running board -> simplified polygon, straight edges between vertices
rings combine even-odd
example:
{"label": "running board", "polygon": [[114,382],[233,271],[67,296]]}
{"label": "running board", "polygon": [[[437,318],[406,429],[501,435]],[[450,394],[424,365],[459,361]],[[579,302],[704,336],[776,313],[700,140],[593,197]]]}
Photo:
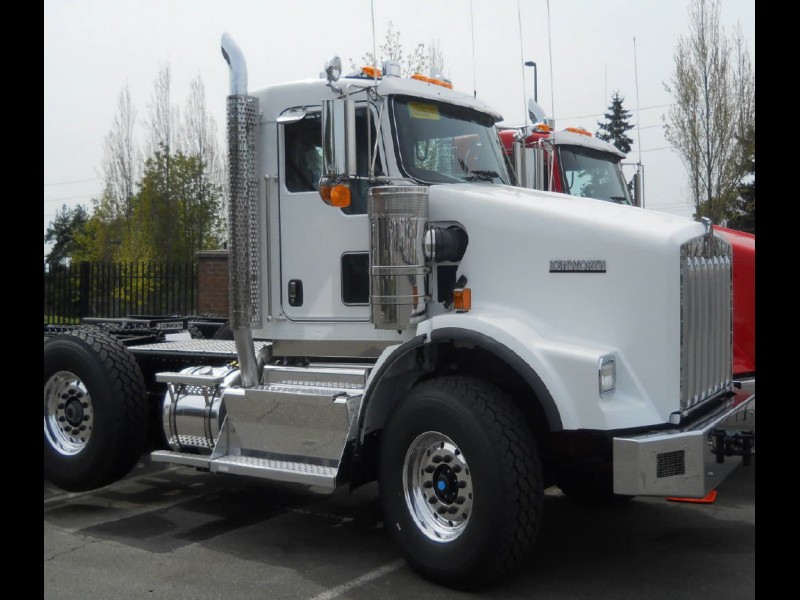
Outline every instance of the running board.
{"label": "running board", "polygon": [[[356,438],[358,418],[370,366],[340,364],[314,364],[304,367],[264,365],[257,387],[223,386],[221,376],[213,370],[157,374],[157,380],[174,387],[205,390],[198,405],[199,409],[178,397],[175,422],[188,432],[206,425],[209,418],[224,415],[224,421],[205,447],[197,449],[200,453],[182,451],[180,447],[151,453],[152,460],[188,466],[211,471],[314,486],[333,492],[348,474],[339,472],[341,465],[348,463],[348,454]],[[208,399],[220,392],[219,408]]]}
{"label": "running board", "polygon": [[277,481],[307,485],[316,486],[332,492],[336,489],[336,478],[338,470],[336,468],[299,462],[241,456],[224,456],[212,459],[206,456],[168,451],[156,451],[151,454],[152,462],[164,462],[203,469],[215,473],[224,473]]}

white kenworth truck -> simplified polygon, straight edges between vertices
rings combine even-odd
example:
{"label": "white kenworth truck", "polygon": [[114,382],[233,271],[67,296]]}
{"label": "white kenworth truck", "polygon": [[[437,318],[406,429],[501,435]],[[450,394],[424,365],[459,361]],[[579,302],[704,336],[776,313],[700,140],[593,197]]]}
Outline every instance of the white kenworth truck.
{"label": "white kenworth truck", "polygon": [[332,58],[319,78],[271,86],[248,95],[246,62],[233,40],[224,34],[221,48],[230,68],[231,95],[227,99],[231,188],[229,248],[232,340],[190,340],[130,345],[91,327],[50,337],[44,344],[44,477],[67,490],[87,490],[121,479],[147,451],[152,459],[216,473],[290,482],[328,492],[377,480],[387,527],[413,570],[434,581],[462,589],[484,584],[520,565],[532,547],[540,524],[545,489],[554,485],[579,500],[609,501],[641,495],[703,498],[755,453],[755,396],[736,387],[731,377],[731,255],[729,245],[706,224],[628,206],[512,186],[495,126],[502,116],[471,94],[459,93],[437,76],[401,78],[396,64],[342,76],[340,60]]}

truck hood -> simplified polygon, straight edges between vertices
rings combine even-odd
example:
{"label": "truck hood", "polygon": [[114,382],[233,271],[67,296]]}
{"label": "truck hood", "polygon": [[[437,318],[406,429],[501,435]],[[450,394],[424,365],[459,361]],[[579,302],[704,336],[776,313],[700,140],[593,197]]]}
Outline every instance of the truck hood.
{"label": "truck hood", "polygon": [[560,194],[492,184],[470,184],[431,186],[429,199],[430,221],[457,222],[468,232],[468,247],[458,267],[458,275],[466,276],[472,299],[470,318],[502,319],[509,327],[530,332],[544,345],[581,347],[617,356],[621,390],[617,395],[631,400],[648,395],[664,419],[676,409],[681,392],[681,245],[706,233],[703,225],[689,219],[639,208]]}
{"label": "truck hood", "polygon": [[639,208],[558,193],[485,183],[468,184],[436,185],[430,188],[431,221],[454,212],[469,215],[469,220],[481,218],[481,229],[498,228],[492,232],[504,240],[517,235],[529,240],[533,232],[552,242],[551,248],[563,247],[568,240],[577,245],[571,252],[578,251],[579,246],[599,241],[603,244],[634,243],[650,246],[668,244],[672,250],[676,242],[681,242],[704,233],[704,227],[691,219]]}

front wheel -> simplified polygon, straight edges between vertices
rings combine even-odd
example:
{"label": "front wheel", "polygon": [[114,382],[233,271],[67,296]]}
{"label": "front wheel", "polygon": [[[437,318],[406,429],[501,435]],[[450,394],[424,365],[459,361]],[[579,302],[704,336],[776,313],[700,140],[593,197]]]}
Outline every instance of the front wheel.
{"label": "front wheel", "polygon": [[462,589],[469,589],[485,584],[516,568],[531,551],[538,529],[543,497],[542,470],[535,442],[521,412],[505,394],[485,381],[476,378],[448,376],[426,381],[413,388],[395,409],[382,435],[379,481],[386,525],[397,541],[406,560],[415,571],[435,582]]}
{"label": "front wheel", "polygon": [[146,389],[141,372],[133,356],[121,342],[109,334],[92,330],[78,330],[46,340],[44,347],[44,477],[59,487],[71,491],[81,491],[104,486],[124,476],[136,463],[143,451],[146,437]]}

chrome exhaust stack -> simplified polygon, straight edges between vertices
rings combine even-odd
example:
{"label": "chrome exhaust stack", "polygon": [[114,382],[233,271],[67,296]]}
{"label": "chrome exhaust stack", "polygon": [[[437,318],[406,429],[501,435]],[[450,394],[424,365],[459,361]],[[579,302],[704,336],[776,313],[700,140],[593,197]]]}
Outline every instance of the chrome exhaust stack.
{"label": "chrome exhaust stack", "polygon": [[415,324],[426,313],[426,275],[431,271],[427,265],[423,247],[429,212],[428,188],[423,186],[380,186],[370,188],[368,192],[368,213],[370,224],[370,287],[371,321],[376,329],[405,330]]}
{"label": "chrome exhaust stack", "polygon": [[232,38],[227,33],[222,36],[221,45],[222,53],[230,69],[230,95],[227,99],[227,121],[229,152],[230,199],[229,206],[229,284],[231,323],[241,374],[241,383],[244,388],[255,387],[259,382],[258,364],[253,341],[252,328],[262,328],[261,299],[260,241],[259,229],[260,218],[257,200],[258,180],[256,173],[256,153],[255,132],[258,116],[258,99],[247,95],[247,69],[243,54]]}

